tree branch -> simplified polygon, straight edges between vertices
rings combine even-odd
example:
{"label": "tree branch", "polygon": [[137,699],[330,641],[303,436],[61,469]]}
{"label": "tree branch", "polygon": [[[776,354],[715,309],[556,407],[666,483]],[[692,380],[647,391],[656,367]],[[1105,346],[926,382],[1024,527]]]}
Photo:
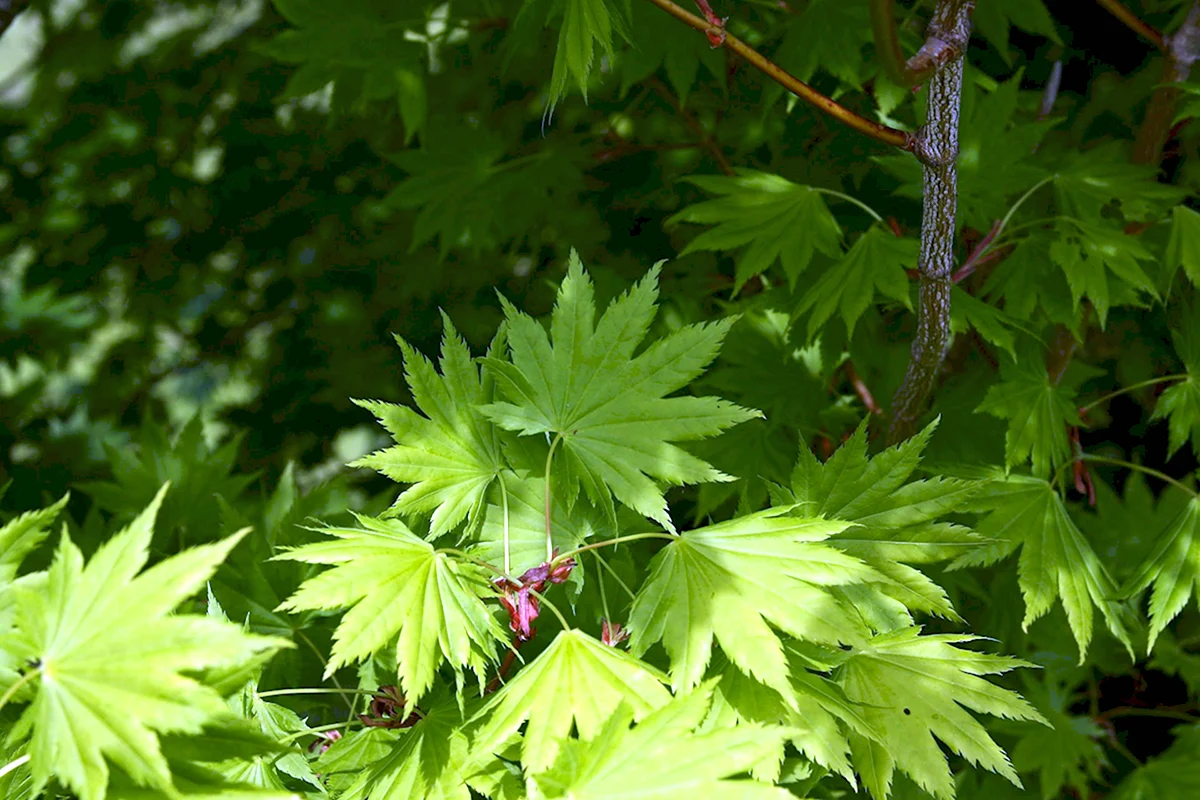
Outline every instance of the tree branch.
{"label": "tree branch", "polygon": [[953,33],[930,25],[925,43],[912,58],[905,60],[899,41],[896,23],[893,13],[894,0],[870,0],[870,10],[877,56],[890,79],[898,85],[908,87],[922,83],[944,65],[961,57],[967,45],[966,39],[942,38],[945,33]]}
{"label": "tree branch", "polygon": [[854,112],[822,94],[790,74],[773,62],[734,36],[727,34],[722,27],[694,15],[670,0],[649,0],[657,6],[694,29],[706,34],[715,46],[722,46],[740,56],[767,76],[809,104],[846,125],[882,143],[904,149],[912,149],[914,136],[905,131],[875,122]]}
{"label": "tree branch", "polygon": [[887,438],[894,444],[911,436],[940,370],[950,341],[950,299],[957,204],[956,164],[963,75],[963,57],[970,34],[970,15],[974,7],[974,0],[939,0],[926,38],[951,43],[957,57],[941,66],[928,83],[927,121],[917,133],[912,149],[924,167],[923,214],[918,268],[920,284],[917,329],[906,374],[893,400],[893,417]]}
{"label": "tree branch", "polygon": [[1098,3],[1129,28],[1152,43],[1157,49],[1165,51],[1166,47],[1163,35],[1156,29],[1143,21],[1135,14],[1118,0],[1097,0]]}
{"label": "tree branch", "polygon": [[1170,132],[1180,91],[1173,85],[1187,80],[1193,63],[1200,58],[1200,0],[1196,1],[1192,6],[1184,22],[1174,34],[1164,40],[1160,46],[1166,57],[1160,84],[1153,93],[1144,119],[1138,131],[1134,147],[1133,162],[1140,164],[1158,164]]}

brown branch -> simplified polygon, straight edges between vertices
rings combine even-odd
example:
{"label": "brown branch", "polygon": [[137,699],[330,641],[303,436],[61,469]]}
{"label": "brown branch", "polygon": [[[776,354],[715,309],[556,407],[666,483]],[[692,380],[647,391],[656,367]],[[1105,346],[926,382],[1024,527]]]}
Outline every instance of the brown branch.
{"label": "brown branch", "polygon": [[927,119],[915,138],[913,152],[923,164],[923,213],[918,267],[920,283],[917,332],[912,345],[910,361],[903,380],[893,400],[893,418],[888,434],[889,441],[895,443],[910,437],[935,383],[950,342],[950,300],[957,204],[957,183],[956,164],[963,76],[963,56],[969,36],[973,0],[939,0],[929,27],[929,37],[957,43],[958,57],[940,67],[928,84]]}
{"label": "brown branch", "polygon": [[908,132],[875,122],[854,112],[822,94],[790,74],[736,37],[726,33],[723,28],[707,21],[689,12],[670,0],[649,0],[657,6],[694,29],[706,34],[715,46],[722,46],[741,57],[783,87],[814,107],[852,128],[885,144],[904,149],[911,149],[914,137]]}
{"label": "brown branch", "polygon": [[1200,0],[1192,6],[1183,24],[1160,45],[1166,57],[1160,84],[1153,93],[1145,116],[1135,139],[1133,161],[1139,164],[1157,164],[1161,161],[1163,149],[1169,136],[1175,113],[1179,92],[1174,85],[1187,80],[1193,63],[1200,58]]}
{"label": "brown branch", "polygon": [[1163,35],[1156,29],[1142,20],[1118,0],[1097,0],[1098,3],[1129,28],[1152,43],[1157,49],[1165,51],[1166,47]]}
{"label": "brown branch", "polygon": [[881,415],[883,411],[874,398],[869,388],[858,373],[851,360],[846,360],[844,364],[844,370],[847,378],[864,407],[873,415]]}
{"label": "brown branch", "polygon": [[[922,83],[944,65],[961,58],[968,43],[965,39],[944,38],[943,34],[951,32],[931,25],[927,32],[927,38],[914,57],[905,60],[899,41],[896,22],[893,13],[894,0],[870,0],[870,11],[877,56],[889,78],[899,86],[910,87]],[[968,0],[957,0],[962,4]]]}

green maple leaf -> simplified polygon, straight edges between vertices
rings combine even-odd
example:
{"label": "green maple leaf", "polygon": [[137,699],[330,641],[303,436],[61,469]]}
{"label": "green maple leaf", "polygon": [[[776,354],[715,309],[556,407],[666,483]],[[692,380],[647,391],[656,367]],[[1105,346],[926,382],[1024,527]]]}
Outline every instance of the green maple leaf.
{"label": "green maple leaf", "polygon": [[882,744],[852,736],[856,766],[872,794],[880,800],[885,798],[897,765],[935,798],[954,797],[954,783],[946,758],[934,738],[971,762],[1002,775],[1018,787],[1022,785],[1007,757],[969,710],[1009,719],[1045,722],[1041,715],[1019,695],[991,683],[979,676],[1002,674],[1014,668],[1034,666],[1016,659],[973,652],[954,646],[979,639],[974,636],[945,634],[922,636],[916,626],[880,635],[852,651],[838,676],[850,700],[856,703],[866,721],[882,734]]}
{"label": "green maple leaf", "polygon": [[0,594],[4,591],[16,576],[23,559],[41,544],[48,534],[52,523],[68,502],[69,496],[64,496],[60,501],[46,508],[21,514],[0,527]]}
{"label": "green maple leaf", "polygon": [[[1049,256],[1065,273],[1076,309],[1083,297],[1089,298],[1096,309],[1101,328],[1105,325],[1110,306],[1114,304],[1141,305],[1140,292],[1157,295],[1154,283],[1141,267],[1139,261],[1152,261],[1156,258],[1138,239],[1108,225],[1073,220],[1070,225],[1060,225],[1057,238],[1050,245]],[[1110,271],[1119,282],[1113,285],[1109,279]]]}
{"label": "green maple leaf", "polygon": [[1194,497],[1159,537],[1154,547],[1138,570],[1128,581],[1126,594],[1134,594],[1153,584],[1150,606],[1150,625],[1147,653],[1153,651],[1156,638],[1171,620],[1180,613],[1192,595],[1195,586],[1200,580],[1200,539],[1196,536],[1200,525],[1200,499]]}
{"label": "green maple leaf", "polygon": [[1063,214],[1088,223],[1098,223],[1106,206],[1117,204],[1126,221],[1160,220],[1171,207],[1182,201],[1187,195],[1186,190],[1159,182],[1157,166],[1132,164],[1123,149],[1124,143],[1115,142],[1085,151],[1068,151],[1056,153],[1054,190]]}
{"label": "green maple leaf", "polygon": [[1200,452],[1200,320],[1194,308],[1189,308],[1184,311],[1179,329],[1171,332],[1177,353],[1184,364],[1187,374],[1187,379],[1169,387],[1159,396],[1151,419],[1167,418],[1168,422],[1169,454],[1173,456],[1190,438],[1194,449]]}
{"label": "green maple leaf", "polygon": [[[396,338],[403,351],[407,383],[424,417],[408,407],[373,401],[354,401],[374,414],[398,444],[354,461],[350,466],[374,468],[397,482],[413,484],[398,497],[391,510],[403,514],[431,514],[430,537],[435,537],[454,529],[466,518],[470,529],[482,522],[487,492],[504,465],[498,433],[493,425],[477,411],[477,407],[493,399],[492,381],[473,363],[467,346],[448,319],[444,317],[445,332],[443,337],[440,375],[429,361],[401,339]],[[488,352],[503,349],[503,338],[498,336]]]}
{"label": "green maple leaf", "polygon": [[1200,214],[1184,205],[1179,205],[1172,210],[1172,226],[1167,248],[1165,265],[1173,276],[1178,268],[1182,267],[1189,280],[1194,283],[1200,283]]}
{"label": "green maple leaf", "polygon": [[975,509],[988,512],[975,529],[995,541],[959,558],[951,567],[992,564],[1022,548],[1018,568],[1018,578],[1026,609],[1022,625],[1024,629],[1049,611],[1056,599],[1061,599],[1071,629],[1080,650],[1080,664],[1084,660],[1092,636],[1093,606],[1100,608],[1109,631],[1131,651],[1132,615],[1127,605],[1115,599],[1119,594],[1117,586],[1069,515],[1061,499],[1047,481],[1026,476],[1011,475],[991,481],[975,499]]}
{"label": "green maple leaf", "polygon": [[480,598],[489,577],[480,567],[455,560],[415,535],[401,521],[358,517],[362,528],[314,528],[334,539],[288,549],[276,558],[316,564],[332,564],[334,568],[304,582],[280,608],[284,610],[327,610],[349,608],[336,629],[332,651],[326,669],[326,677],[352,661],[365,659],[394,641],[400,688],[411,706],[432,686],[437,668],[446,660],[457,672],[468,666],[482,679],[488,662],[494,659],[496,645],[505,635]]}
{"label": "green maple leaf", "polygon": [[1007,312],[964,291],[955,285],[951,291],[951,328],[954,333],[965,332],[973,327],[982,339],[1002,349],[1015,359],[1017,357],[1014,330],[1024,328],[1021,322]]}
{"label": "green maple leaf", "polygon": [[[614,36],[628,39],[627,5],[606,0],[555,0],[551,3],[538,0],[526,0],[513,26],[524,29],[535,15],[548,20],[561,14],[561,23],[547,102],[551,112],[570,84],[577,86],[586,101],[588,80],[598,49],[610,58],[614,56]],[[552,5],[550,9],[539,8]]]}
{"label": "green maple leaf", "polygon": [[963,510],[980,487],[977,482],[942,477],[909,481],[937,425],[936,421],[912,438],[869,458],[867,454],[866,421],[823,465],[807,447],[802,447],[788,487],[775,487],[772,498],[776,504],[800,504],[804,512],[855,524],[830,539],[828,543],[869,564],[878,574],[878,590],[907,608],[954,619],[959,619],[944,590],[910,564],[928,564],[955,558],[979,546],[980,537],[961,525],[938,520],[950,512]]}
{"label": "green maple leaf", "polygon": [[848,527],[849,523],[794,516],[787,507],[760,512],[681,534],[654,557],[648,578],[637,594],[629,618],[631,652],[639,655],[660,640],[671,660],[672,682],[677,691],[686,691],[701,681],[717,640],[726,656],[739,668],[787,698],[792,696],[786,653],[771,625],[798,639],[834,645],[859,636],[856,619],[831,591],[831,587],[878,579],[878,574],[864,563],[830,546],[825,540]]}
{"label": "green maple leaf", "polygon": [[471,720],[482,722],[471,745],[475,748],[490,752],[506,742],[527,721],[521,748],[521,761],[527,773],[536,773],[549,766],[574,726],[581,738],[590,740],[601,730],[601,726],[623,704],[629,707],[635,719],[641,719],[671,699],[663,683],[667,679],[644,663],[577,630],[566,630],[559,633],[551,644],[488,701]]}
{"label": "green maple leaf", "polygon": [[499,426],[526,436],[550,434],[561,447],[566,497],[574,497],[581,484],[592,502],[612,515],[612,498],[673,530],[664,494],[652,478],[676,485],[732,479],[671,442],[709,438],[730,426],[761,415],[723,400],[691,396],[663,398],[692,382],[715,356],[733,320],[683,327],[633,356],[655,314],[658,268],[612,303],[596,323],[593,286],[573,251],[568,274],[561,286],[550,324],[550,335],[534,320],[505,302],[511,363],[494,357],[484,359],[507,401],[484,405],[481,410]]}
{"label": "green maple leaf", "polygon": [[1055,42],[1061,42],[1054,21],[1041,0],[997,0],[982,5],[973,13],[972,21],[979,33],[991,43],[999,54],[1011,63],[1011,57],[1009,53],[1009,32],[1012,27],[1018,27],[1030,33],[1045,37]]}
{"label": "green maple leaf", "polygon": [[796,317],[809,313],[807,330],[810,341],[835,313],[839,313],[851,336],[857,321],[871,304],[878,292],[911,309],[910,288],[906,268],[915,267],[919,245],[915,240],[897,237],[878,222],[865,232],[839,261],[831,265],[816,284],[803,293],[794,311]]}
{"label": "green maple leaf", "polygon": [[1175,728],[1176,740],[1166,752],[1134,770],[1116,788],[1111,796],[1113,800],[1190,800],[1200,794],[1200,729],[1194,725]]}
{"label": "green maple leaf", "polygon": [[[873,40],[868,7],[860,3],[848,3],[835,0],[815,0],[805,6],[799,15],[789,18],[787,30],[780,44],[776,60],[783,68],[802,80],[808,81],[820,68],[849,85],[859,89],[871,72],[870,61],[862,56],[862,48]],[[773,87],[768,94],[772,101],[783,93],[781,89]]]}
{"label": "green maple leaf", "polygon": [[103,800],[111,761],[136,782],[170,793],[172,774],[160,747],[159,733],[200,733],[206,723],[228,713],[224,700],[214,689],[188,676],[205,668],[244,660],[263,650],[286,646],[286,641],[243,633],[237,626],[209,618],[171,613],[180,603],[197,592],[247,530],[219,542],[186,550],[144,571],[156,516],[166,491],[165,485],[141,516],[99,548],[85,566],[80,550],[64,535],[43,582],[14,585],[12,592],[13,628],[4,645],[23,662],[37,665],[28,675],[37,679],[36,695],[10,734],[10,742],[30,735],[32,793],[37,795],[53,775],[85,800]]}
{"label": "green maple leaf", "polygon": [[1062,796],[1064,787],[1081,797],[1088,796],[1090,783],[1101,780],[1101,765],[1108,765],[1100,741],[1107,733],[1093,718],[1069,714],[1067,708],[1073,701],[1072,694],[1056,686],[1040,688],[1030,682],[1030,697],[1045,713],[1049,727],[1028,728],[1012,750],[1012,761],[1018,772],[1037,772],[1043,799],[1048,800]]}
{"label": "green maple leaf", "polygon": [[990,388],[977,409],[1008,421],[1006,437],[1006,467],[1011,468],[1031,459],[1034,476],[1046,476],[1073,457],[1067,426],[1082,424],[1075,399],[1078,383],[1102,372],[1073,362],[1060,382],[1052,382],[1040,354],[1026,353],[1011,363],[1002,363],[999,382]]}
{"label": "green maple leaf", "polygon": [[672,800],[683,797],[701,797],[716,800],[785,800],[794,796],[786,790],[754,781],[731,779],[764,759],[781,759],[783,729],[750,723],[714,729],[701,728],[712,700],[713,690],[711,682],[653,712],[631,728],[634,714],[627,709],[611,716],[606,724],[594,734],[566,742],[552,767],[532,777],[545,799],[566,798],[573,800]]}
{"label": "green maple leaf", "polygon": [[621,95],[625,95],[632,86],[643,82],[662,68],[681,105],[686,105],[688,96],[696,81],[699,68],[702,64],[711,76],[718,79],[724,72],[726,58],[721,48],[712,48],[705,37],[697,35],[678,36],[677,22],[668,15],[648,4],[633,4],[630,8],[630,29],[638,32],[637,39],[618,58],[617,67],[621,75]]}
{"label": "green maple leaf", "polygon": [[779,261],[792,287],[810,264],[816,251],[835,258],[841,254],[841,229],[827,207],[819,189],[793,183],[779,176],[746,169],[737,169],[735,176],[690,176],[686,179],[717,198],[686,207],[668,220],[668,224],[683,222],[715,226],[690,241],[680,256],[699,251],[730,251],[743,248],[737,258],[735,293],[749,280]]}

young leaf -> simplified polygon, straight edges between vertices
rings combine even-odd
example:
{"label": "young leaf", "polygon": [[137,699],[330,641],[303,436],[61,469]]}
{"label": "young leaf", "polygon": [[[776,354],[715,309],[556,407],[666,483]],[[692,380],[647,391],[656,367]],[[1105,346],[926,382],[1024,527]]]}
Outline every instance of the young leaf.
{"label": "young leaf", "polygon": [[640,719],[670,701],[670,695],[662,684],[667,679],[644,663],[577,630],[566,630],[559,633],[551,644],[487,702],[471,721],[483,721],[472,742],[472,748],[492,752],[511,737],[528,720],[521,748],[521,761],[527,773],[536,773],[549,766],[574,726],[581,738],[592,739],[604,723],[623,703],[630,708],[635,719]]}
{"label": "young leaf", "polygon": [[552,767],[532,777],[545,799],[568,798],[572,800],[618,800],[635,797],[645,800],[673,800],[684,797],[711,798],[715,800],[786,800],[793,796],[787,790],[752,781],[731,779],[763,759],[781,759],[783,729],[750,723],[695,732],[704,720],[713,696],[713,685],[707,684],[657,710],[630,729],[633,715],[627,708],[609,718],[607,724],[593,734],[566,741]]}
{"label": "young leaf", "polygon": [[397,670],[401,689],[410,705],[416,703],[432,684],[437,667],[446,660],[457,672],[468,666],[482,679],[487,663],[495,658],[496,642],[504,640],[504,633],[481,600],[478,589],[469,584],[486,585],[488,576],[481,568],[455,560],[412,533],[402,522],[359,516],[363,528],[314,528],[334,539],[291,548],[276,558],[316,564],[333,564],[334,568],[304,582],[280,608],[286,610],[349,609],[336,629],[326,676],[352,661],[365,659],[395,640]]}
{"label": "young leaf", "polygon": [[668,224],[680,222],[715,225],[691,241],[682,252],[681,257],[697,251],[730,251],[744,247],[736,261],[735,294],[750,279],[766,270],[779,259],[791,286],[809,265],[816,250],[834,258],[841,254],[841,230],[818,191],[810,186],[798,185],[779,176],[742,168],[733,176],[689,176],[687,180],[709,193],[720,197],[687,207],[670,218]]}
{"label": "young leaf", "polygon": [[1172,332],[1172,338],[1178,355],[1183,362],[1188,375],[1186,380],[1167,387],[1160,396],[1155,406],[1152,419],[1168,419],[1169,454],[1173,456],[1190,438],[1194,449],[1200,452],[1200,320],[1192,307],[1184,311],[1179,329]]}
{"label": "young leaf", "polygon": [[937,521],[939,517],[965,508],[980,486],[975,482],[942,477],[909,482],[937,425],[936,421],[913,437],[872,457],[867,456],[866,421],[823,465],[807,447],[802,447],[787,490],[779,486],[773,491],[775,504],[800,504],[806,512],[855,524],[830,539],[828,543],[862,560],[877,571],[880,591],[912,609],[953,619],[959,619],[943,589],[908,564],[928,564],[955,558],[979,546],[980,538],[964,526]]}
{"label": "young leaf", "polygon": [[658,267],[626,294],[614,301],[595,324],[593,285],[573,252],[568,275],[561,285],[551,321],[551,336],[532,318],[505,304],[512,363],[491,357],[484,360],[508,400],[483,406],[482,411],[501,427],[525,435],[550,434],[560,441],[567,480],[566,497],[574,496],[580,483],[596,506],[612,509],[611,496],[638,512],[673,530],[664,495],[652,478],[677,485],[732,479],[670,442],[702,439],[760,414],[715,398],[688,396],[663,399],[698,376],[716,354],[732,320],[682,328],[633,357],[655,313]]}
{"label": "young leaf", "polygon": [[49,533],[50,525],[65,506],[70,497],[64,496],[60,501],[46,508],[22,514],[0,527],[0,593],[14,579],[24,558],[41,544]]}
{"label": "young leaf", "polygon": [[[566,92],[569,84],[574,83],[587,100],[587,81],[598,49],[602,49],[609,58],[614,56],[613,42],[614,34],[627,38],[626,5],[604,0],[554,0],[554,9],[550,15],[562,14],[562,18],[548,98],[550,110]],[[527,0],[517,18],[517,25],[524,25],[526,16],[536,5],[545,5]]]}
{"label": "young leaf", "polygon": [[[1155,256],[1137,239],[1107,225],[1071,220],[1072,224],[1059,225],[1058,235],[1049,248],[1050,258],[1064,271],[1076,308],[1085,295],[1096,309],[1099,325],[1104,328],[1110,306],[1115,302],[1138,306],[1140,293],[1156,294],[1154,283],[1138,262],[1155,260]],[[1120,281],[1117,285],[1110,285],[1108,272]]]}
{"label": "young leaf", "polygon": [[879,579],[876,571],[823,542],[849,526],[844,522],[792,516],[788,507],[760,512],[681,534],[654,557],[649,578],[639,591],[630,614],[631,651],[639,655],[661,640],[671,660],[672,683],[677,691],[687,691],[700,682],[711,657],[714,637],[733,664],[789,699],[792,693],[784,647],[771,625],[798,639],[834,645],[860,636],[858,621],[838,601],[828,587]]}
{"label": "young leaf", "polygon": [[1033,475],[1048,478],[1052,471],[1072,457],[1071,445],[1068,439],[1068,426],[1081,424],[1075,400],[1077,385],[1084,379],[1101,372],[1093,369],[1074,365],[1063,379],[1056,383],[1052,381],[1041,358],[1031,353],[1027,353],[1012,363],[1002,364],[1000,382],[991,387],[977,410],[1009,421],[1006,439],[1006,464],[1008,468],[1019,465],[1032,458]]}
{"label": "young leaf", "polygon": [[1071,629],[1080,650],[1080,664],[1084,660],[1092,635],[1093,605],[1100,609],[1111,633],[1131,651],[1131,609],[1117,600],[1118,590],[1113,580],[1069,515],[1061,499],[1047,481],[1025,476],[1011,475],[1005,479],[993,481],[975,500],[976,509],[989,511],[976,528],[979,533],[997,541],[960,557],[951,567],[992,564],[1022,547],[1018,568],[1019,585],[1027,607],[1022,624],[1025,629],[1048,612],[1056,599],[1061,599]]}
{"label": "young leaf", "polygon": [[832,265],[815,285],[803,293],[793,313],[798,317],[810,312],[807,328],[809,339],[813,339],[817,333],[834,314],[839,312],[849,334],[853,333],[857,321],[872,302],[878,292],[911,309],[910,288],[906,268],[915,267],[919,243],[912,239],[897,237],[881,224],[875,224],[862,235],[840,261]]}
{"label": "young leaf", "polygon": [[171,614],[180,603],[197,592],[246,531],[222,541],[186,550],[144,571],[155,521],[166,486],[129,526],[100,547],[85,566],[80,550],[64,535],[42,586],[16,585],[12,592],[14,630],[6,637],[5,647],[36,670],[36,696],[10,735],[18,739],[31,732],[29,751],[34,795],[54,776],[85,800],[104,800],[110,760],[137,782],[170,792],[173,779],[158,742],[161,733],[199,733],[207,722],[229,712],[218,692],[188,676],[209,666],[240,661],[260,651],[285,646],[286,641],[243,633],[237,626],[210,618]]}
{"label": "young leaf", "polygon": [[[398,444],[354,461],[350,466],[374,468],[397,482],[413,484],[398,497],[391,510],[404,514],[432,514],[430,533],[432,538],[454,529],[465,517],[472,528],[481,522],[487,490],[504,465],[497,434],[490,422],[479,414],[476,407],[491,400],[491,381],[482,377],[473,362],[466,344],[458,335],[448,318],[443,316],[445,328],[443,339],[440,376],[431,363],[401,339],[397,339],[403,351],[407,383],[424,417],[407,407],[379,402],[356,400],[357,404],[373,412]],[[502,349],[504,341],[499,337],[490,350]]]}
{"label": "young leaf", "polygon": [[1017,693],[998,687],[978,676],[1004,673],[1014,668],[1034,666],[1016,659],[979,653],[955,647],[980,637],[948,634],[921,636],[919,627],[912,627],[874,637],[862,647],[855,648],[841,670],[840,679],[848,697],[857,704],[865,719],[883,734],[882,746],[855,736],[855,760],[866,785],[878,800],[886,798],[896,765],[926,791],[943,800],[954,798],[954,782],[945,757],[935,741],[935,737],[967,760],[1002,775],[1019,787],[1021,782],[1005,754],[968,710],[1011,719],[1045,722],[1041,715]]}
{"label": "young leaf", "polygon": [[1200,524],[1200,498],[1193,498],[1159,539],[1136,574],[1131,577],[1126,590],[1126,594],[1134,594],[1153,584],[1150,606],[1150,627],[1147,653],[1152,652],[1157,637],[1170,621],[1182,611],[1200,578],[1200,540],[1196,537]]}

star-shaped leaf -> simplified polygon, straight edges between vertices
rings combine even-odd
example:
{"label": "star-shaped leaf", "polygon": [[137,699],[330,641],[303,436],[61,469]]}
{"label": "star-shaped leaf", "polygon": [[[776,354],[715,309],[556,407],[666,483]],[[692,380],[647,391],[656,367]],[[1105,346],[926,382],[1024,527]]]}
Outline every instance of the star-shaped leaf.
{"label": "star-shaped leaf", "polygon": [[53,505],[46,508],[21,514],[0,527],[0,593],[16,576],[20,565],[26,556],[40,545],[48,534],[52,523],[65,506],[69,498],[65,497]]}
{"label": "star-shaped leaf", "polygon": [[402,522],[359,516],[363,528],[315,528],[333,539],[289,549],[276,558],[319,564],[332,564],[334,568],[304,582],[280,608],[287,610],[328,610],[349,608],[336,629],[326,676],[352,661],[365,659],[395,641],[399,683],[409,705],[415,704],[433,682],[436,669],[446,660],[456,671],[468,666],[482,678],[488,662],[494,659],[496,645],[505,635],[480,598],[489,577],[480,567],[455,560],[412,533]]}
{"label": "star-shaped leaf", "polygon": [[783,729],[747,723],[733,727],[696,731],[704,721],[712,699],[713,685],[707,684],[657,710],[630,729],[634,714],[627,709],[611,716],[606,724],[594,734],[566,742],[552,767],[532,778],[545,798],[569,798],[573,800],[673,800],[684,797],[700,797],[715,800],[785,800],[794,796],[789,791],[753,781],[733,779],[764,758],[781,758]]}
{"label": "star-shaped leaf", "polygon": [[199,733],[206,723],[229,712],[217,691],[189,676],[207,667],[241,661],[263,650],[287,645],[286,641],[243,633],[237,626],[211,618],[172,613],[180,603],[198,591],[247,530],[219,542],[184,551],[145,570],[156,515],[167,489],[163,487],[148,508],[123,530],[101,546],[85,566],[81,551],[64,535],[43,583],[18,584],[12,588],[13,630],[5,635],[5,647],[30,667],[37,693],[10,735],[10,741],[30,735],[32,793],[36,795],[53,775],[85,800],[103,800],[111,760],[136,782],[170,792],[173,779],[158,738],[163,733]]}
{"label": "star-shaped leaf", "polygon": [[644,663],[577,630],[567,630],[559,633],[551,644],[487,702],[472,719],[482,722],[471,746],[492,752],[516,733],[523,723],[527,722],[521,747],[521,760],[526,772],[535,773],[549,766],[574,727],[582,739],[593,739],[607,719],[624,703],[637,720],[670,701],[670,694],[662,684],[667,679]]}
{"label": "star-shaped leaf", "polygon": [[681,534],[654,557],[649,578],[639,591],[630,614],[631,651],[639,655],[660,640],[670,657],[672,682],[677,691],[686,691],[700,682],[711,657],[714,638],[736,666],[786,697],[793,695],[783,644],[771,625],[798,639],[831,644],[848,641],[860,634],[856,619],[828,588],[880,578],[874,570],[824,541],[848,527],[848,523],[791,515],[787,507],[760,512]]}
{"label": "star-shaped leaf", "polygon": [[[440,376],[431,363],[400,338],[396,338],[403,351],[407,381],[417,406],[425,413],[424,417],[408,407],[373,401],[354,401],[376,415],[398,444],[355,461],[350,466],[374,468],[397,482],[413,484],[397,498],[392,510],[405,514],[432,514],[430,535],[434,537],[452,530],[466,518],[472,527],[481,523],[487,491],[503,466],[497,432],[492,424],[477,411],[477,407],[492,400],[492,383],[473,363],[466,343],[460,338],[447,317],[443,339]],[[498,337],[488,352],[503,348],[503,339]]]}
{"label": "star-shaped leaf", "polygon": [[1181,204],[1172,210],[1172,227],[1167,249],[1165,266],[1169,269],[1172,276],[1179,267],[1183,268],[1188,278],[1195,284],[1200,282],[1200,213]]}
{"label": "star-shaped leaf", "polygon": [[866,720],[882,734],[882,745],[854,736],[855,761],[867,787],[878,800],[886,798],[896,765],[915,780],[925,791],[945,800],[954,797],[954,783],[946,758],[934,738],[971,762],[998,773],[1020,787],[1020,780],[1005,754],[969,710],[1009,719],[1045,721],[1020,695],[992,684],[978,676],[1001,674],[1014,668],[1034,666],[1020,660],[974,652],[956,647],[979,637],[947,634],[922,636],[916,626],[873,637],[866,645],[854,649],[841,669],[840,680],[849,698],[855,702]]}
{"label": "star-shaped leaf", "polygon": [[1150,606],[1150,621],[1148,653],[1152,651],[1157,637],[1170,621],[1184,608],[1200,578],[1200,539],[1197,535],[1200,524],[1200,498],[1193,498],[1161,536],[1138,571],[1130,578],[1126,591],[1130,594],[1138,592],[1153,584]]}
{"label": "star-shaped leaf", "polygon": [[1132,613],[1127,605],[1115,599],[1120,594],[1114,581],[1068,513],[1060,497],[1046,481],[1026,476],[1011,475],[1006,478],[998,476],[982,490],[974,502],[977,509],[990,511],[975,528],[979,533],[996,541],[961,556],[952,567],[992,564],[1022,547],[1018,568],[1019,585],[1027,607],[1022,624],[1025,629],[1050,610],[1056,599],[1061,599],[1070,626],[1080,650],[1080,664],[1085,657],[1092,636],[1093,606],[1099,608],[1110,631],[1128,650],[1131,646]]}
{"label": "star-shaped leaf", "polygon": [[1042,795],[1045,800],[1062,797],[1064,786],[1080,797],[1088,796],[1090,783],[1101,779],[1101,766],[1108,764],[1100,740],[1106,736],[1105,729],[1090,717],[1072,715],[1066,710],[1073,699],[1071,693],[1054,686],[1044,689],[1031,689],[1029,696],[1045,713],[1049,727],[1021,726],[1027,730],[1012,750],[1012,759],[1015,767],[1020,773],[1037,771]]}
{"label": "star-shaped leaf", "polygon": [[1171,332],[1177,353],[1184,364],[1187,374],[1186,380],[1168,387],[1160,394],[1151,419],[1168,419],[1169,455],[1174,455],[1190,438],[1193,448],[1200,452],[1200,316],[1197,312],[1200,308],[1192,306],[1185,309],[1178,329]]}
{"label": "star-shaped leaf", "polygon": [[739,168],[734,176],[692,176],[686,179],[717,198],[690,206],[672,216],[667,224],[685,222],[715,226],[691,240],[680,255],[701,251],[730,251],[743,248],[737,259],[735,293],[748,280],[765,271],[778,260],[792,286],[808,266],[817,250],[832,258],[841,255],[841,230],[817,188],[793,183],[777,175]]}
{"label": "star-shaped leaf", "polygon": [[702,439],[760,414],[719,399],[690,396],[663,398],[682,388],[699,375],[716,354],[732,320],[683,327],[633,356],[655,314],[658,267],[631,290],[614,301],[596,324],[593,286],[573,252],[568,273],[560,288],[549,331],[505,302],[511,363],[492,356],[484,360],[508,401],[482,406],[483,412],[503,428],[528,436],[550,434],[561,447],[566,498],[574,496],[580,484],[597,507],[612,509],[612,497],[673,530],[664,495],[654,479],[678,485],[731,479],[670,442]]}
{"label": "star-shaped leaf", "polygon": [[829,267],[817,283],[803,293],[795,310],[796,317],[808,314],[807,332],[811,341],[834,313],[839,313],[849,334],[853,333],[856,323],[873,301],[877,292],[911,309],[910,284],[905,270],[916,266],[918,242],[913,239],[897,237],[881,224],[876,224],[862,234],[842,259]]}

